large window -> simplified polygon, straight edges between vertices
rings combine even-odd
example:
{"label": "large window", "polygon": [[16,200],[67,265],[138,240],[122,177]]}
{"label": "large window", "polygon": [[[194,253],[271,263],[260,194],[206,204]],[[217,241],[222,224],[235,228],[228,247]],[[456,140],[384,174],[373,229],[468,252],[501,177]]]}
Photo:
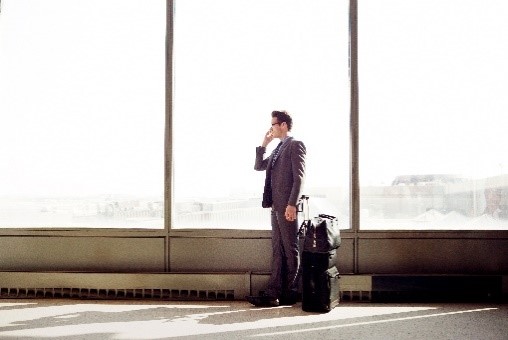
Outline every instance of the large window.
{"label": "large window", "polygon": [[[3,0],[0,16],[0,169],[0,228],[163,228],[165,72],[166,1],[106,0],[10,0]],[[304,193],[311,196],[311,216],[322,212],[338,216],[343,229],[349,227],[350,124],[348,19],[348,0],[175,0],[172,95],[171,120],[172,175],[171,228],[270,229],[269,210],[260,208],[265,173],[253,171],[255,149],[270,126],[270,111],[285,109],[294,115],[293,135],[307,144],[307,174]],[[504,149],[505,90],[508,86],[508,45],[506,41],[508,6],[503,1],[457,0],[359,0],[359,111],[360,227],[364,229],[435,229],[478,230],[508,229],[508,156]]]}
{"label": "large window", "polygon": [[307,173],[305,193],[310,195],[312,213],[323,212],[339,216],[343,228],[349,228],[349,104],[348,45],[348,1],[326,0],[216,0],[175,0],[173,125],[174,183],[173,228],[217,228],[270,229],[269,210],[261,208],[261,197],[264,181],[264,173],[254,171],[255,147],[261,144],[263,136],[270,127],[270,115],[273,110],[287,109],[294,117],[293,137],[303,140],[307,147]]}
{"label": "large window", "polygon": [[455,0],[367,0],[359,2],[360,137],[361,227],[368,229],[508,229],[508,159],[505,124],[507,111],[506,90],[508,86],[508,41],[505,36],[508,31],[508,5],[507,1]]}
{"label": "large window", "polygon": [[164,83],[166,13],[164,0],[141,1],[137,0],[2,0],[0,18],[0,109],[2,120],[0,127],[0,227],[32,228],[73,227],[163,228],[164,102]]}

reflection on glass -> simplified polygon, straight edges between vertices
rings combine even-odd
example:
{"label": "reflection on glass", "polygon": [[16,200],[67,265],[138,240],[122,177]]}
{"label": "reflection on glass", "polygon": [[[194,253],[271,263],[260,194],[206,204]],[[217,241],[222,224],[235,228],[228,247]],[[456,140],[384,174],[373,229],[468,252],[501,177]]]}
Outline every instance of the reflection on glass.
{"label": "reflection on glass", "polygon": [[359,19],[360,119],[360,157],[361,229],[420,229],[485,230],[508,229],[508,154],[506,150],[504,118],[507,111],[505,90],[508,86],[508,46],[504,34],[507,30],[508,3],[504,1],[491,1],[487,7],[483,1],[387,0],[380,1],[369,0],[360,2]]}
{"label": "reflection on glass", "polygon": [[415,175],[397,176],[391,186],[362,186],[361,213],[362,224],[372,228],[381,229],[504,229],[508,228],[508,174],[479,179],[472,179],[449,175]]}
{"label": "reflection on glass", "polygon": [[324,0],[311,1],[291,0],[261,0],[257,1],[235,0],[177,0],[175,4],[174,85],[173,109],[174,199],[172,228],[215,228],[270,229],[269,211],[260,207],[265,173],[254,171],[255,147],[261,144],[264,134],[270,128],[272,110],[287,110],[292,114],[294,121],[293,136],[303,141],[307,148],[307,163],[305,193],[311,196],[312,214],[320,212],[338,216],[344,228],[349,228],[348,124],[349,112],[348,43],[348,1]]}

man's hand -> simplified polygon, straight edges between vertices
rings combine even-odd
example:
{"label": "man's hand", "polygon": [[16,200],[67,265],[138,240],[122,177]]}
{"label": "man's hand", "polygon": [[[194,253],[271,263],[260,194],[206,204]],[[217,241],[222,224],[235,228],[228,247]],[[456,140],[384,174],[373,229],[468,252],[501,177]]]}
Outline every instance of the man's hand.
{"label": "man's hand", "polygon": [[267,146],[274,138],[272,133],[272,129],[270,129],[265,135],[262,144],[263,147],[267,147]]}
{"label": "man's hand", "polygon": [[296,206],[287,205],[285,213],[286,220],[291,221],[295,221],[297,218],[297,210]]}

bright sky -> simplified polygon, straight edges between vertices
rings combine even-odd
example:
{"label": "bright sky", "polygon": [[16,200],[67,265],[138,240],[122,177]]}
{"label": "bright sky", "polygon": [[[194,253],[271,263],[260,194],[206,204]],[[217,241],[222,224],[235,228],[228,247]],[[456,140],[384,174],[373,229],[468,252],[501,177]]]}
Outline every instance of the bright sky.
{"label": "bright sky", "polygon": [[463,174],[478,178],[508,173],[505,133],[508,121],[506,91],[508,87],[508,41],[505,36],[508,31],[508,2],[500,0],[491,1],[469,0],[416,0],[412,1],[396,0],[366,0],[359,3],[359,46],[361,154],[360,167],[364,184],[376,182],[376,178],[393,179],[395,174]]}
{"label": "bright sky", "polygon": [[347,1],[320,0],[313,3],[313,9],[309,10],[308,1],[282,0],[276,1],[262,0],[258,1],[177,1],[175,23],[175,112],[174,119],[176,196],[228,196],[263,191],[264,174],[253,171],[255,150],[270,126],[272,110],[285,109],[294,115],[294,137],[303,140],[308,149],[307,170],[307,186],[348,186],[349,93],[348,74]]}
{"label": "bright sky", "polygon": [[[163,165],[165,1],[82,0],[3,0],[0,21],[0,185],[2,194],[38,194],[49,195],[122,193],[162,195]],[[326,0],[306,1],[297,0],[215,1],[176,0],[174,127],[176,196],[218,196],[262,190],[264,174],[253,171],[254,151],[268,128],[272,109],[287,109],[295,115],[294,136],[303,140],[308,148],[308,187],[348,186],[349,132],[348,38],[347,1]],[[416,173],[464,173],[481,176],[506,173],[508,166],[505,135],[508,79],[508,48],[506,39],[508,6],[504,1],[456,0],[452,1],[422,0],[360,1],[360,142],[362,184],[388,184],[395,176]]]}
{"label": "bright sky", "polygon": [[114,193],[162,195],[163,165],[165,0],[150,1],[140,6],[139,1],[108,0],[54,0],[48,1],[26,0],[3,0],[0,18],[0,109],[2,120],[0,127],[0,186],[2,194],[41,195],[80,195]]}

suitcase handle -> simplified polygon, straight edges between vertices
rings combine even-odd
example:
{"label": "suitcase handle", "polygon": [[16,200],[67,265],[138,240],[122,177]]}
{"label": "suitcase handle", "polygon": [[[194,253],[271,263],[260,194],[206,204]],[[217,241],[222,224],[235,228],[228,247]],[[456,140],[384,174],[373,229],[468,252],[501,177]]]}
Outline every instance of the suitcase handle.
{"label": "suitcase handle", "polygon": [[309,202],[308,204],[309,196],[307,195],[302,195],[299,199],[297,205],[297,212],[303,212],[304,218],[304,219],[299,229],[298,234],[300,236],[305,235],[306,227],[310,227],[311,221],[309,215],[310,215],[309,208]]}
{"label": "suitcase handle", "polygon": [[297,205],[297,212],[303,212],[304,210],[304,204],[305,202],[308,208],[308,204],[309,196],[305,195],[302,195],[299,199]]}
{"label": "suitcase handle", "polygon": [[302,195],[299,199],[298,203],[297,204],[297,212],[303,212],[304,214],[304,219],[305,221],[310,220],[310,210],[308,200],[309,202],[309,196],[305,195]]}

